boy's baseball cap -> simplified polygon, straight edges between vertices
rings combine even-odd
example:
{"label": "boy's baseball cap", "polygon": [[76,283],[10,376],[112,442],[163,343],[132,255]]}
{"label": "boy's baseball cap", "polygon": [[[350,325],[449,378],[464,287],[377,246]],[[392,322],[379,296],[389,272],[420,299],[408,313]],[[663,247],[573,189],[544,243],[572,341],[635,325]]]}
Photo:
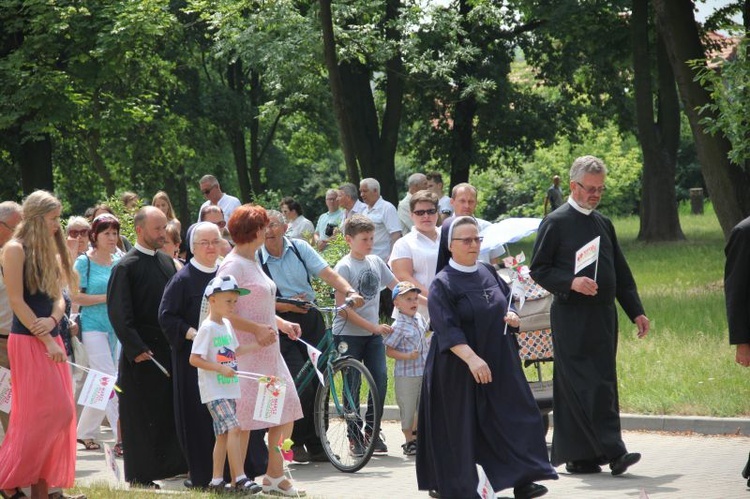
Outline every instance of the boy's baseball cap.
{"label": "boy's baseball cap", "polygon": [[204,296],[208,297],[218,292],[223,292],[232,291],[236,292],[241,296],[251,293],[248,289],[240,288],[235,278],[230,275],[226,276],[217,276],[211,280],[205,289]]}
{"label": "boy's baseball cap", "polygon": [[411,282],[407,281],[400,281],[394,288],[392,294],[392,299],[394,299],[398,296],[406,293],[412,291],[416,291],[417,293],[421,293],[421,291],[416,285]]}

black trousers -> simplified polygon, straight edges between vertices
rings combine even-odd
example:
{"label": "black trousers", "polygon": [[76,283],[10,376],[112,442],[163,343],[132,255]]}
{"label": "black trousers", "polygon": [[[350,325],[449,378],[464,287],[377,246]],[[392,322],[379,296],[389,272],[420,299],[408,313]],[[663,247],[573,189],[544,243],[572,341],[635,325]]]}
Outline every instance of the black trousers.
{"label": "black trousers", "polygon": [[[312,381],[299,396],[303,414],[303,418],[295,422],[291,438],[296,445],[304,445],[311,454],[324,452],[319,438],[316,434],[314,423],[314,405],[316,393],[320,384],[317,376],[313,376]],[[314,309],[310,309],[306,314],[290,312],[278,314],[281,318],[300,325],[303,339],[312,345],[317,345],[323,338],[325,331],[325,324],[321,313]],[[309,359],[306,347],[303,343],[289,339],[286,335],[280,335],[280,349],[283,357],[293,377],[297,375]]]}

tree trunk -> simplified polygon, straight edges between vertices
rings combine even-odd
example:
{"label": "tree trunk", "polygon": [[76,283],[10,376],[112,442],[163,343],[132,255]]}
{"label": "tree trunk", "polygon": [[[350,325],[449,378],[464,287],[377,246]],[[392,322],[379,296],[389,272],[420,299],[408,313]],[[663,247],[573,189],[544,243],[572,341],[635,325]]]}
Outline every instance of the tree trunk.
{"label": "tree trunk", "polygon": [[180,162],[177,169],[177,201],[179,213],[178,217],[181,221],[182,233],[183,239],[186,234],[186,230],[195,220],[189,210],[187,181],[184,161]]}
{"label": "tree trunk", "polygon": [[[455,93],[460,99],[455,104],[453,114],[453,127],[451,131],[450,146],[451,185],[450,190],[459,183],[469,182],[471,165],[473,160],[473,141],[474,121],[478,107],[475,97],[471,95],[464,98],[460,98],[463,93],[462,77],[474,75],[476,71],[462,63],[458,67],[456,78],[459,83]],[[472,9],[472,7],[467,0],[461,0],[459,6],[462,22],[466,32],[471,32],[471,27],[467,18]]]}
{"label": "tree trunk", "polygon": [[104,183],[106,194],[108,198],[114,196],[116,187],[109,171],[100,153],[101,147],[101,134],[99,126],[101,122],[100,93],[98,88],[93,92],[92,99],[92,121],[93,125],[91,129],[85,133],[85,141],[89,157],[95,170]]}
{"label": "tree trunk", "polygon": [[657,118],[654,122],[651,80],[651,59],[649,51],[649,33],[648,10],[649,0],[634,0],[632,15],[633,56],[636,115],[639,139],[644,159],[642,179],[642,191],[640,211],[640,228],[638,239],[644,241],[671,241],[684,239],[679,220],[674,182],[676,171],[677,151],[679,142],[680,120],[679,102],[673,74],[661,38],[657,33]]}
{"label": "tree trunk", "polygon": [[[261,178],[261,157],[259,143],[260,145],[260,119],[259,115],[260,95],[260,78],[257,71],[252,71],[250,78],[250,123],[249,127],[250,135],[250,168],[249,172],[251,185],[260,192],[263,188]],[[247,201],[252,200],[249,197]]]}
{"label": "tree trunk", "polygon": [[18,135],[21,136],[17,161],[21,172],[22,187],[24,195],[27,195],[38,189],[44,189],[49,191],[53,191],[52,141],[49,135],[47,134],[32,138],[24,138],[22,133]]}
{"label": "tree trunk", "polygon": [[365,65],[357,61],[344,61],[339,66],[340,75],[343,86],[343,97],[349,119],[350,132],[354,147],[354,153],[360,168],[361,175],[366,178],[371,177],[376,178],[377,165],[381,162],[379,143],[379,129],[377,112],[371,86],[372,82],[372,71]]}
{"label": "tree trunk", "polygon": [[700,40],[693,13],[693,2],[686,0],[677,1],[663,0],[654,0],[654,7],[660,31],[663,35],[670,60],[676,79],[681,98],[684,104],[696,145],[696,149],[702,171],[716,214],[726,237],[734,225],[750,214],[750,174],[739,167],[730,163],[727,156],[731,146],[728,140],[722,135],[712,136],[704,132],[700,122],[701,116],[698,111],[711,102],[709,93],[694,79],[696,72],[689,66],[687,61],[705,58],[705,51]]}
{"label": "tree trunk", "polygon": [[340,140],[346,166],[348,180],[356,185],[359,185],[360,175],[352,137],[348,111],[344,99],[344,91],[338,64],[333,29],[331,6],[331,0],[320,0],[320,12],[325,62],[328,72],[332,96],[334,111],[336,117]]}
{"label": "tree trunk", "polygon": [[[227,123],[225,129],[232,149],[240,190],[240,199],[244,202],[249,202],[252,198],[252,187],[248,173],[248,165],[243,118],[244,110],[240,106],[240,109],[235,109],[233,118],[230,123]],[[229,88],[238,96],[235,102],[242,102],[242,93],[244,89],[244,79],[242,73],[242,64],[240,58],[227,66],[227,79]]]}

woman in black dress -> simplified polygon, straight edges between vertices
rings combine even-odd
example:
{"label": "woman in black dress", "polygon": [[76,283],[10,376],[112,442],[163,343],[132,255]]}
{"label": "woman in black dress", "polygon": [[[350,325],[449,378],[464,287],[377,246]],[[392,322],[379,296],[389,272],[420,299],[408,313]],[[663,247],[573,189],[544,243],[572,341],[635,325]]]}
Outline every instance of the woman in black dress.
{"label": "woman in black dress", "polygon": [[509,288],[489,265],[477,262],[481,240],[476,222],[472,217],[459,217],[452,223],[448,236],[452,258],[447,266],[438,274],[430,287],[428,305],[434,334],[426,364],[419,411],[417,473],[419,489],[436,491],[441,498],[478,498],[479,477],[476,464],[481,466],[495,491],[513,487],[515,499],[528,499],[545,495],[547,489],[533,481],[558,478],[548,459],[541,416],[521,368],[514,336],[504,332],[506,322],[511,328],[519,326],[519,317],[508,309]]}

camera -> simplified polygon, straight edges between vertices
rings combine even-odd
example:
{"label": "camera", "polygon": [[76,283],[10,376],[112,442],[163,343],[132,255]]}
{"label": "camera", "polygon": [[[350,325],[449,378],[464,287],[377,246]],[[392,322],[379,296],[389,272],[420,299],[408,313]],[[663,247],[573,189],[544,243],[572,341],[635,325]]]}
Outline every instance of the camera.
{"label": "camera", "polygon": [[330,223],[326,225],[325,230],[324,232],[327,237],[329,237],[333,236],[334,230],[338,227],[337,224],[330,224]]}

